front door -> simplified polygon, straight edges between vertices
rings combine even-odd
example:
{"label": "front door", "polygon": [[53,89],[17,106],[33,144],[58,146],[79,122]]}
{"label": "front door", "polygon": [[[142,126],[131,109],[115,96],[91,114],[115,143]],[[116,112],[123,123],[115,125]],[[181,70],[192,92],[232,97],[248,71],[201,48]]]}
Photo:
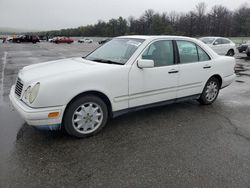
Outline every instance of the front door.
{"label": "front door", "polygon": [[175,59],[173,47],[173,42],[170,40],[160,40],[152,43],[147,47],[139,58],[140,59],[149,59],[154,61],[154,68],[144,68],[142,69],[137,66],[137,62],[134,63],[129,74],[129,107],[134,107],[168,100],[176,98],[176,91],[178,83],[178,78],[179,74],[178,65],[175,64]]}

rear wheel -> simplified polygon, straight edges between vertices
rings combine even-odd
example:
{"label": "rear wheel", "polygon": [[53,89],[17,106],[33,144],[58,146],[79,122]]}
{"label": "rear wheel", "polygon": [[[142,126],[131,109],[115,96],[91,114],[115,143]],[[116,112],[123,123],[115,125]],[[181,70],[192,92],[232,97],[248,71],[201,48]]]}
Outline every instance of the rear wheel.
{"label": "rear wheel", "polygon": [[227,53],[227,56],[234,56],[235,55],[234,50],[230,49]]}
{"label": "rear wheel", "polygon": [[103,101],[102,99],[93,95],[87,95],[80,98],[79,98],[72,102],[66,110],[64,117],[63,124],[67,133],[73,136],[80,138],[91,136],[96,134],[106,125],[108,117],[108,110],[106,105]]}
{"label": "rear wheel", "polygon": [[198,100],[201,104],[206,105],[212,104],[216,99],[219,93],[220,86],[220,82],[219,81],[216,77],[211,77],[213,78],[210,78],[207,82],[199,99]]}

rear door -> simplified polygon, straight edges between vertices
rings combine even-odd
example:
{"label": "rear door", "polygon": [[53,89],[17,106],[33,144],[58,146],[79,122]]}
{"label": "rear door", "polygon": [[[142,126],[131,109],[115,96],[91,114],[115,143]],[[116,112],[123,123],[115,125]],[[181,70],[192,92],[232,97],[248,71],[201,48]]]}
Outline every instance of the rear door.
{"label": "rear door", "polygon": [[177,98],[180,98],[193,95],[199,94],[202,92],[203,88],[209,77],[211,75],[212,61],[208,54],[200,47],[194,43],[189,41],[181,40],[175,42],[176,43],[177,51],[179,55],[179,85],[177,93]]}

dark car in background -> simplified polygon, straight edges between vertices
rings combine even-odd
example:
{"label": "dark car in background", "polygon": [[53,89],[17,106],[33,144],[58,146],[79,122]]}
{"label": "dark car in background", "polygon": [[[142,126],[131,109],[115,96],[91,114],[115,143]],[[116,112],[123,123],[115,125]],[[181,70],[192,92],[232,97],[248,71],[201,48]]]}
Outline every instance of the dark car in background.
{"label": "dark car in background", "polygon": [[15,43],[30,42],[35,43],[40,42],[39,38],[38,36],[28,35],[20,35],[22,36],[14,37],[12,40],[12,42]]}
{"label": "dark car in background", "polygon": [[109,39],[105,39],[98,41],[99,44],[103,44],[111,40],[110,37]]}
{"label": "dark car in background", "polygon": [[250,41],[246,41],[248,42],[242,44],[237,48],[239,52],[240,53],[246,52],[245,53],[248,55],[246,56],[250,56]]}

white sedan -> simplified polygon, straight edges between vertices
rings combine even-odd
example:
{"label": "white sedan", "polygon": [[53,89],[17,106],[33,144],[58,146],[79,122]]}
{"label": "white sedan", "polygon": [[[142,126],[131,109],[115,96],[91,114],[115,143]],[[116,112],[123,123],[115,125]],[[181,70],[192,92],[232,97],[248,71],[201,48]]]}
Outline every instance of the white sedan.
{"label": "white sedan", "polygon": [[84,38],[83,39],[79,39],[78,42],[79,43],[93,43],[93,40],[92,39]]}
{"label": "white sedan", "polygon": [[230,39],[221,37],[204,37],[199,39],[206,44],[214,50],[217,54],[221,55],[234,56],[236,52],[236,44],[231,41]]}
{"label": "white sedan", "polygon": [[57,129],[63,126],[69,134],[78,137],[83,137],[90,136],[99,132],[105,125],[108,119],[132,111],[144,108],[163,105],[188,99],[197,99],[201,104],[208,105],[213,103],[219,94],[219,90],[231,84],[235,78],[234,68],[235,64],[235,59],[231,57],[219,56],[210,48],[200,41],[192,38],[171,36],[126,36],[113,39],[97,49],[85,58],[73,58],[31,65],[23,68],[19,73],[16,83],[12,88],[10,94],[10,99],[13,105],[16,109],[26,121],[30,125],[43,129]]}

